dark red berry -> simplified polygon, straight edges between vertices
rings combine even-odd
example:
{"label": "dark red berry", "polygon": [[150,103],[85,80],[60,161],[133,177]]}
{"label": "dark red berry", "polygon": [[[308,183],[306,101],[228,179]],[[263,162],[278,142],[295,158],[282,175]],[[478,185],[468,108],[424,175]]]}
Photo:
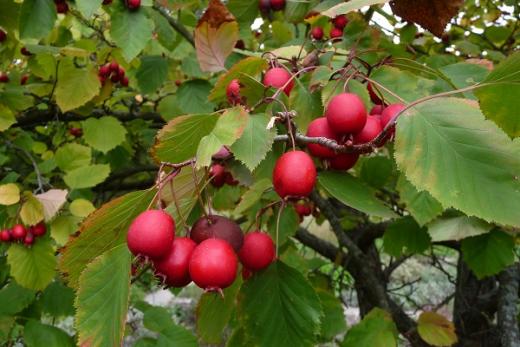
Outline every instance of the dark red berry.
{"label": "dark red berry", "polygon": [[238,224],[226,217],[215,215],[209,215],[208,217],[204,216],[200,218],[194,223],[190,232],[190,238],[197,243],[200,243],[207,239],[214,238],[222,239],[230,244],[237,253],[240,250],[242,246],[244,238],[242,231]]}
{"label": "dark red berry", "polygon": [[129,78],[126,76],[124,76],[121,80],[121,82],[120,80],[122,86],[124,87],[128,87],[129,85]]}
{"label": "dark red berry", "polygon": [[383,128],[382,127],[380,117],[374,116],[368,116],[364,127],[361,132],[354,135],[354,144],[362,144],[367,143],[375,139],[381,132]]}
{"label": "dark red berry", "polygon": [[240,90],[240,84],[238,79],[233,79],[228,85],[226,89],[226,95],[229,103],[232,105],[240,104],[241,103]]}
{"label": "dark red berry", "polygon": [[210,169],[209,176],[211,180],[211,183],[214,187],[219,188],[223,186],[226,182],[225,169],[223,165],[219,164],[213,164]]}
{"label": "dark red berry", "polygon": [[65,2],[58,2],[60,3],[56,3],[56,12],[60,14],[66,14],[68,12],[69,8],[67,3]]}
{"label": "dark red berry", "polygon": [[100,76],[107,77],[109,76],[111,71],[110,64],[106,64],[102,66],[99,69],[98,75]]}
{"label": "dark red berry", "polygon": [[214,159],[219,160],[223,160],[228,158],[231,156],[231,152],[229,150],[226,146],[222,146],[217,153],[216,153],[211,157]]}
{"label": "dark red berry", "polygon": [[361,131],[365,125],[367,117],[367,113],[362,100],[357,95],[350,93],[342,93],[333,97],[327,106],[325,113],[325,115],[331,128],[338,134],[344,135],[357,133]]}
{"label": "dark red berry", "polygon": [[[402,104],[391,104],[385,108],[381,115],[381,123],[383,130],[387,125],[387,124],[391,122],[397,114],[399,114],[406,107]],[[389,140],[394,136],[395,132],[395,128],[394,126],[385,138],[385,140]]]}
{"label": "dark red berry", "polygon": [[330,31],[330,38],[334,39],[337,38],[341,38],[343,35],[343,30],[335,27],[333,27]]}
{"label": "dark red berry", "polygon": [[243,40],[240,39],[236,42],[235,47],[236,48],[242,50],[246,49],[245,48],[245,44]]}
{"label": "dark red berry", "polygon": [[111,72],[116,73],[119,71],[119,64],[115,61],[114,61],[109,64],[109,68]]}
{"label": "dark red berry", "polygon": [[147,210],[136,217],[130,225],[127,236],[127,246],[134,255],[148,257],[154,259],[160,259],[168,254],[174,239],[175,229],[175,223],[172,217],[167,213],[161,210]]}
{"label": "dark red berry", "polygon": [[[306,136],[311,137],[324,137],[332,140],[339,141],[336,134],[329,125],[327,118],[323,117],[315,119],[309,124],[307,131]],[[311,154],[317,157],[322,158],[329,158],[335,156],[335,152],[332,150],[322,145],[318,144],[313,144],[309,143],[307,146]]]}
{"label": "dark red berry", "polygon": [[119,74],[115,73],[114,72],[111,76],[111,78],[110,78],[113,83],[116,83],[120,81],[120,77]]}
{"label": "dark red berry", "polygon": [[275,11],[281,10],[284,9],[285,5],[286,5],[286,1],[284,0],[271,0],[270,3],[271,9]]}
{"label": "dark red berry", "polygon": [[24,239],[24,244],[28,246],[29,246],[33,245],[34,241],[34,237],[32,233],[28,232]]}
{"label": "dark red berry", "polygon": [[191,279],[189,273],[189,263],[193,252],[197,245],[194,241],[186,237],[179,237],[174,239],[169,253],[163,258],[154,261],[153,263],[157,274],[164,276],[165,282],[168,286],[175,287],[183,287],[190,283]]}
{"label": "dark red berry", "polygon": [[348,18],[344,15],[338,15],[340,16],[336,16],[332,21],[334,26],[339,29],[343,30],[344,28],[348,23]]}
{"label": "dark red berry", "polygon": [[324,32],[322,28],[320,27],[314,27],[311,31],[311,37],[316,40],[322,40],[323,36],[324,36]]}
{"label": "dark red berry", "polygon": [[77,138],[77,137],[81,137],[83,134],[83,132],[81,128],[76,128],[74,127],[69,129],[69,134]]}
{"label": "dark red berry", "polygon": [[270,12],[271,8],[271,0],[259,0],[259,9],[262,15],[265,16]]}
{"label": "dark red berry", "polygon": [[234,178],[233,176],[230,172],[226,171],[225,174],[225,182],[226,184],[231,186],[235,186],[239,184],[239,181],[235,179]]}
{"label": "dark red berry", "polygon": [[13,239],[19,240],[23,240],[27,234],[27,230],[24,226],[20,224],[17,224],[13,226],[11,230],[11,235]]}
{"label": "dark red berry", "polygon": [[182,81],[180,80],[176,80],[175,83],[175,84],[178,88],[182,83]]}
{"label": "dark red berry", "polygon": [[305,201],[301,201],[294,204],[294,206],[295,210],[299,216],[303,218],[303,217],[308,216],[312,214],[312,208],[309,203],[306,203]]}
{"label": "dark red berry", "polygon": [[379,97],[380,93],[376,91],[370,82],[367,85],[367,89],[372,102],[377,105],[379,105],[383,104],[383,100]]}
{"label": "dark red berry", "polygon": [[294,80],[291,79],[292,75],[284,68],[270,68],[265,74],[263,80],[263,84],[267,87],[273,87],[277,89],[284,87],[283,90],[288,97],[290,93],[294,86]]}
{"label": "dark red berry", "polygon": [[123,67],[119,66],[117,73],[119,76],[121,80],[124,76],[125,78],[125,69]]}
{"label": "dark red berry", "polygon": [[240,260],[244,267],[252,271],[259,271],[268,267],[275,258],[275,246],[271,237],[266,233],[257,231],[246,234],[243,246],[238,255]]}
{"label": "dark red berry", "polygon": [[4,42],[5,41],[7,37],[7,33],[4,31],[0,29],[0,42]]}
{"label": "dark red berry", "polygon": [[25,85],[27,82],[29,78],[29,75],[25,74],[21,76],[20,83],[21,85]]}
{"label": "dark red berry", "polygon": [[354,167],[356,163],[359,158],[359,154],[342,153],[331,159],[330,160],[330,167],[335,170],[339,170],[344,171],[348,170],[353,167]]}
{"label": "dark red berry", "polygon": [[127,6],[129,10],[136,10],[140,8],[141,4],[141,0],[127,0]]}
{"label": "dark red berry", "polygon": [[44,223],[42,222],[39,223],[35,225],[36,226],[31,227],[31,231],[34,236],[38,237],[43,236],[46,232],[46,227]]}
{"label": "dark red berry", "polygon": [[5,73],[0,73],[0,83],[8,83],[10,79],[9,80],[9,76]]}
{"label": "dark red berry", "polygon": [[292,151],[284,154],[277,160],[273,172],[273,187],[280,197],[284,198],[289,196],[294,197],[306,197],[311,193],[315,185],[317,173],[316,168],[312,159],[308,154],[302,151]]}
{"label": "dark red berry", "polygon": [[1,231],[0,232],[0,240],[3,242],[7,242],[11,241],[11,231],[9,229],[5,229]]}
{"label": "dark red berry", "polygon": [[103,3],[101,4],[106,5],[110,5],[111,4],[113,0],[103,0]]}
{"label": "dark red berry", "polygon": [[26,56],[30,56],[33,54],[30,52],[29,51],[25,46],[21,48],[20,51],[22,55]]}

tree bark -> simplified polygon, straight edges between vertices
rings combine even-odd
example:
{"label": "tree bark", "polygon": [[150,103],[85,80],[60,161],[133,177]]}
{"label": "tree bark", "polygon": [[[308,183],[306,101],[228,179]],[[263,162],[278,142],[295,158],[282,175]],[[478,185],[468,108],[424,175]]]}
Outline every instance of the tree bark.
{"label": "tree bark", "polygon": [[498,328],[500,336],[501,347],[520,347],[520,335],[518,317],[519,313],[518,306],[519,302],[520,272],[520,263],[517,263],[502,271],[498,276],[499,282],[498,307]]}

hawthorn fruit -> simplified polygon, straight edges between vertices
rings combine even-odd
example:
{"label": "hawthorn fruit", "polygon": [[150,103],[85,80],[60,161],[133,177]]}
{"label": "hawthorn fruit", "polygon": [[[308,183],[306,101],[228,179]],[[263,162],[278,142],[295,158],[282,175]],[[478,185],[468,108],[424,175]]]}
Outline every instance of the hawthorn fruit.
{"label": "hawthorn fruit", "polygon": [[[323,117],[315,119],[309,124],[306,135],[308,137],[325,137],[332,140],[339,141],[336,134],[329,125],[327,118]],[[323,158],[330,158],[335,156],[335,152],[332,150],[322,145],[309,143],[307,146],[311,154],[316,157]]]}
{"label": "hawthorn fruit", "polygon": [[316,40],[319,41],[323,39],[324,33],[323,29],[321,27],[317,26],[318,27],[314,27],[311,31],[311,37]]}
{"label": "hawthorn fruit", "polygon": [[359,158],[359,154],[349,153],[342,153],[337,155],[329,161],[331,169],[336,170],[345,171],[350,169],[355,166],[355,165]]}
{"label": "hawthorn fruit", "polygon": [[369,142],[375,139],[381,132],[383,128],[382,127],[380,117],[376,116],[368,116],[366,123],[362,131],[354,135],[354,144],[364,144]]}
{"label": "hawthorn fruit", "polygon": [[190,283],[191,279],[189,273],[189,263],[193,252],[197,245],[192,239],[185,237],[178,237],[173,240],[169,253],[163,258],[152,261],[157,274],[164,278],[166,284],[171,287],[183,287]]}
{"label": "hawthorn fruit", "polygon": [[364,128],[367,118],[367,113],[362,100],[357,95],[350,93],[342,93],[333,97],[327,106],[325,113],[325,117],[326,117],[330,126],[337,134],[341,135],[354,134],[359,132]]}
{"label": "hawthorn fruit", "polygon": [[174,239],[175,231],[175,223],[172,217],[162,210],[147,210],[136,217],[130,225],[127,236],[127,244],[130,251],[136,256],[141,256],[153,259],[160,259],[167,255],[170,251]]}
{"label": "hawthorn fruit", "polygon": [[331,39],[340,38],[343,36],[343,30],[335,27],[331,28],[329,35]]}
{"label": "hawthorn fruit", "polygon": [[22,225],[21,224],[17,224],[13,226],[11,230],[11,234],[12,238],[18,240],[22,240],[26,237],[27,233],[27,229]]}
{"label": "hawthorn fruit", "polygon": [[300,151],[291,151],[285,153],[277,160],[273,172],[273,185],[275,190],[281,198],[290,197],[306,197],[311,193],[315,185],[317,175],[316,168],[312,159],[306,152]]}
{"label": "hawthorn fruit", "polygon": [[198,244],[199,244],[208,239],[213,238],[222,239],[231,245],[236,252],[240,250],[243,244],[244,238],[241,228],[232,220],[223,216],[213,215],[200,217],[193,225],[190,231],[190,238]]}
{"label": "hawthorn fruit", "polygon": [[291,91],[294,86],[294,80],[291,79],[292,76],[285,68],[276,67],[268,70],[265,74],[263,80],[263,84],[267,87],[273,87],[277,89],[284,88],[283,90],[286,95],[289,96]]}
{"label": "hawthorn fruit", "polygon": [[240,261],[246,269],[253,271],[259,271],[268,267],[275,258],[275,246],[273,241],[269,234],[257,231],[246,234],[244,239],[244,243],[242,248],[238,254]]}
{"label": "hawthorn fruit", "polygon": [[343,31],[343,30],[348,23],[348,18],[344,15],[339,15],[332,19],[332,22],[335,28],[337,28]]}

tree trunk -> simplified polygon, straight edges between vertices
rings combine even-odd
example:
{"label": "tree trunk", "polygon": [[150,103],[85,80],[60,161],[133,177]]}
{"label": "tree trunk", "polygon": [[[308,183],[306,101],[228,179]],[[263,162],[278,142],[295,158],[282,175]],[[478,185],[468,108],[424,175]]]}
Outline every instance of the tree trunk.
{"label": "tree trunk", "polygon": [[520,335],[518,317],[519,313],[518,306],[519,302],[520,270],[520,263],[516,263],[500,273],[499,278],[498,311],[498,328],[500,336],[501,347],[520,347]]}

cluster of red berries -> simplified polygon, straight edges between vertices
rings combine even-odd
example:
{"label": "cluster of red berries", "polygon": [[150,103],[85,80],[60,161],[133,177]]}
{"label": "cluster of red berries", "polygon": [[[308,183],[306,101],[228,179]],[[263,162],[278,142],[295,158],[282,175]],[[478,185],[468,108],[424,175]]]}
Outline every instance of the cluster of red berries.
{"label": "cluster of red berries", "polygon": [[303,200],[298,200],[300,201],[296,201],[292,204],[295,210],[298,215],[300,222],[302,222],[304,218],[304,217],[309,216],[315,212],[316,211],[314,207],[310,202]]}
{"label": "cluster of red berries", "polygon": [[211,183],[214,187],[219,188],[226,184],[232,186],[236,186],[239,182],[232,176],[231,172],[227,171],[224,165],[218,163],[214,163],[210,168],[209,176],[211,179]]}
{"label": "cluster of red berries", "polygon": [[10,242],[18,242],[23,243],[27,246],[31,246],[35,243],[35,238],[45,235],[46,231],[45,223],[41,222],[37,224],[26,228],[21,224],[16,224],[11,228],[5,229],[0,231],[0,241],[7,243]]}
{"label": "cluster of red berries", "polygon": [[[345,27],[348,23],[348,18],[344,15],[339,15],[332,19],[331,18],[331,22],[332,26],[329,33],[329,37],[332,39],[339,38],[343,36],[343,32]],[[323,39],[325,35],[323,28],[320,26],[314,26],[311,31],[311,37],[316,40],[319,41]]]}
{"label": "cluster of red berries", "polygon": [[60,14],[65,14],[68,12],[69,8],[68,4],[67,4],[66,0],[54,0],[55,5],[56,9],[56,12]]}
{"label": "cluster of red berries", "polygon": [[262,15],[266,16],[267,15],[272,11],[277,11],[282,10],[285,8],[286,2],[285,0],[259,0],[259,9],[262,14]]}
{"label": "cluster of red berries", "polygon": [[[10,79],[7,73],[3,72],[0,72],[0,83],[7,83],[11,80]],[[27,82],[29,78],[29,75],[25,74],[21,76],[20,81],[20,85],[25,85]]]}
{"label": "cluster of red berries", "polygon": [[192,281],[201,288],[207,291],[220,291],[233,283],[237,275],[238,263],[237,255],[245,270],[245,274],[265,269],[275,258],[275,249],[273,241],[268,234],[261,232],[252,232],[245,235],[235,222],[223,216],[212,215],[200,217],[193,225],[188,237],[175,237],[175,223],[172,217],[162,210],[148,210],[136,217],[130,226],[127,236],[127,246],[135,256],[149,258],[153,263],[156,275],[161,278],[165,284],[171,287],[184,287]]}
{"label": "cluster of red berries", "polygon": [[117,62],[113,61],[104,65],[100,67],[98,73],[98,78],[103,85],[109,77],[113,83],[120,83],[123,87],[127,87],[129,84],[129,80],[127,76],[125,76],[125,70]]}
{"label": "cluster of red berries", "polygon": [[0,29],[0,43],[4,42],[7,38],[7,34],[4,30]]}

